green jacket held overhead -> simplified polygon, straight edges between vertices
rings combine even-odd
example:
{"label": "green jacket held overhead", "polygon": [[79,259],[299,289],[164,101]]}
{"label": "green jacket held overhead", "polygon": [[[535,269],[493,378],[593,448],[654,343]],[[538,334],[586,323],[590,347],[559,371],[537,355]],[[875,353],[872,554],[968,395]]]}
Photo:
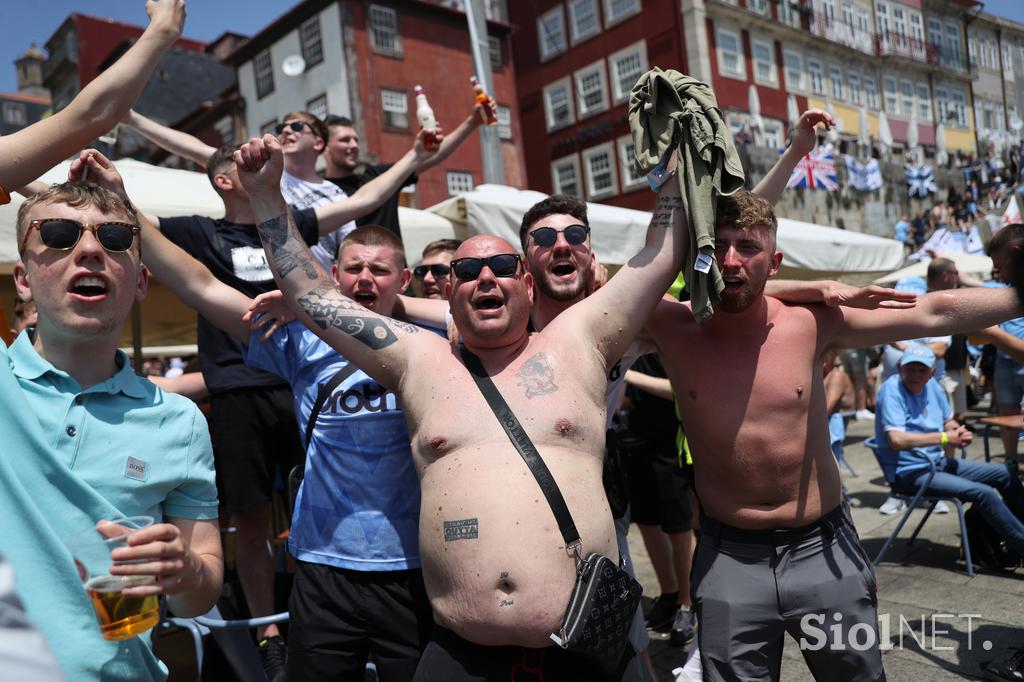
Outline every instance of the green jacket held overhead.
{"label": "green jacket held overhead", "polygon": [[666,159],[673,148],[678,149],[677,176],[690,227],[690,251],[684,270],[695,317],[701,321],[710,318],[724,286],[714,255],[714,234],[717,194],[729,195],[744,187],[744,173],[729,130],[710,87],[703,82],[673,70],[663,71],[656,67],[640,77],[630,93],[629,120],[635,151],[635,165],[638,172],[646,175]]}

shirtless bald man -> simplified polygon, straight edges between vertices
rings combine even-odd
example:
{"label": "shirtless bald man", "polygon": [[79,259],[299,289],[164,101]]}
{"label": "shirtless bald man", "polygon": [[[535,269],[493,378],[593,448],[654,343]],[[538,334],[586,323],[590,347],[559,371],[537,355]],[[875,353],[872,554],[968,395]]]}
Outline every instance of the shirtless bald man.
{"label": "shirtless bald man", "polygon": [[[422,495],[420,541],[424,578],[439,630],[421,659],[417,680],[508,679],[516,667],[541,670],[549,680],[598,679],[604,677],[576,658],[552,646],[549,636],[559,628],[575,578],[575,566],[537,482],[507,438],[463,365],[443,338],[366,310],[338,292],[316,264],[292,224],[278,188],[282,154],[276,141],[268,136],[245,145],[236,155],[240,179],[251,194],[261,236],[282,291],[311,328],[339,352],[400,395],[406,413]],[[605,422],[605,377],[679,270],[682,254],[674,247],[684,223],[677,183],[667,183],[659,196],[643,250],[597,293],[558,316],[540,334],[527,333],[533,284],[513,246],[493,236],[472,237],[459,248],[447,292],[451,309],[468,349],[476,354],[536,445],[560,487],[582,538],[582,555],[595,551],[615,560],[618,556],[611,516],[601,483]],[[618,679],[633,679],[639,672],[629,646]]]}
{"label": "shirtless bald man", "polygon": [[[1019,298],[1013,290],[961,289],[927,294],[913,308],[864,310],[812,304],[788,305],[763,293],[767,279],[777,273],[783,256],[776,249],[776,221],[771,204],[747,192],[719,199],[716,232],[716,257],[726,285],[715,317],[698,326],[687,303],[661,302],[649,326],[676,392],[694,460],[696,489],[706,514],[693,564],[692,590],[701,633],[701,654],[705,680],[778,679],[785,632],[810,645],[801,650],[815,679],[856,680],[885,679],[877,643],[877,608],[874,573],[841,500],[841,479],[830,447],[821,363],[823,354],[837,348],[859,348],[899,339],[969,331],[1021,315]],[[866,650],[814,648],[817,640],[807,632],[807,623],[824,630],[841,624],[844,642],[851,642],[850,629],[860,625],[858,643],[865,640],[865,626],[874,632],[873,646]]]}

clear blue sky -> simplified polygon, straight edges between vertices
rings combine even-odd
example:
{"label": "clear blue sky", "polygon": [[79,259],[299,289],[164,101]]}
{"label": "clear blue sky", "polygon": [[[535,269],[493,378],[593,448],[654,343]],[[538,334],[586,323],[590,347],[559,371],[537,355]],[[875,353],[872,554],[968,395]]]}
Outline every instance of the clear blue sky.
{"label": "clear blue sky", "polygon": [[[78,11],[140,25],[147,24],[144,0],[43,0],[27,4],[6,0],[0,4],[0,91],[11,92],[17,90],[13,61],[34,41],[41,47],[68,14]],[[208,42],[228,29],[246,35],[251,35],[269,23],[295,3],[284,0],[189,0],[185,36]],[[985,0],[985,11],[1012,19],[1024,24],[1024,0]]]}
{"label": "clear blue sky", "polygon": [[[0,92],[16,92],[16,80],[13,60],[19,56],[34,42],[41,47],[68,15],[75,11],[143,26],[148,24],[144,0],[40,0],[34,3],[15,2],[4,0],[0,4]],[[298,2],[284,0],[188,0],[184,36],[203,41],[210,41],[228,30],[251,36]]]}

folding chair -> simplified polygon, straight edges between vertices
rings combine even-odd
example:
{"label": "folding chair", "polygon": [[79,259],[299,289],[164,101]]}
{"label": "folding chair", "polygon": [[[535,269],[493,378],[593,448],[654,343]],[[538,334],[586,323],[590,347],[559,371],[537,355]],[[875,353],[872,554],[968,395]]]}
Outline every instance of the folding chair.
{"label": "folding chair", "polygon": [[[906,508],[895,528],[886,540],[873,562],[876,566],[880,563],[893,544],[912,512],[919,503],[928,505],[924,515],[910,537],[907,545],[912,545],[921,529],[940,501],[945,501],[955,506],[958,515],[967,574],[973,578],[974,572],[963,506],[960,500],[953,496],[924,494],[937,471],[935,463],[929,460],[930,471],[920,484],[917,491],[913,496],[898,492],[894,487],[894,481],[884,465],[878,451],[878,441],[873,437],[864,441],[864,445],[872,450],[890,487],[890,495],[905,502]],[[966,458],[966,448],[962,448],[961,459]]]}

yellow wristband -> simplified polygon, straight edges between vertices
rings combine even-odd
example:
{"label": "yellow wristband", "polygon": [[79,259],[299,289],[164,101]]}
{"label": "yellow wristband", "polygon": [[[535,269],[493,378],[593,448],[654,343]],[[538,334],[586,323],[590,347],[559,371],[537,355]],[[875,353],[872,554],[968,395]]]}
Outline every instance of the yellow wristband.
{"label": "yellow wristband", "polygon": [[943,431],[942,433],[941,431],[941,444],[942,446],[946,446],[949,444],[950,440],[948,435],[947,432]]}

